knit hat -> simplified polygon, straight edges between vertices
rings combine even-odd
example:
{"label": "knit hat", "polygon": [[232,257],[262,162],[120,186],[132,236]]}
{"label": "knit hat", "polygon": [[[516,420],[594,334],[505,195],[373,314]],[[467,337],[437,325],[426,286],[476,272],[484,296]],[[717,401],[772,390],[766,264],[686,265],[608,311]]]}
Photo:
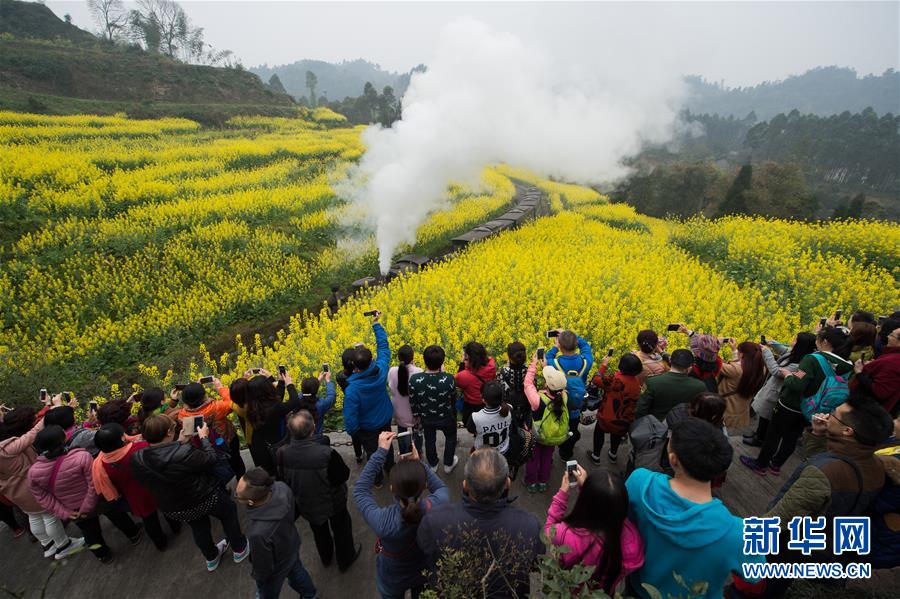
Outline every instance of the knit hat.
{"label": "knit hat", "polygon": [[707,362],[716,362],[720,348],[720,344],[718,340],[715,336],[706,334],[695,334],[690,339],[690,348],[695,357],[700,360]]}
{"label": "knit hat", "polygon": [[542,374],[548,389],[555,391],[565,389],[567,385],[567,380],[565,374],[551,366],[545,366],[542,371]]}

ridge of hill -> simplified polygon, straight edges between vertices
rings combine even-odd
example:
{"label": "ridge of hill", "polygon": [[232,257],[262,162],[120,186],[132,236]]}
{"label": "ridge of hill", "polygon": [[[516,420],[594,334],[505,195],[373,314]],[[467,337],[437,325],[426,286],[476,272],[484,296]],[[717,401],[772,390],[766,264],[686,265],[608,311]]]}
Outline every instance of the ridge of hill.
{"label": "ridge of hill", "polygon": [[336,63],[307,59],[284,65],[269,66],[265,64],[248,69],[267,82],[273,74],[277,74],[287,92],[296,98],[309,96],[309,91],[306,86],[306,71],[314,72],[317,79],[316,96],[324,95],[328,100],[341,100],[347,97],[356,97],[362,95],[365,84],[369,81],[379,93],[386,86],[392,86],[395,97],[400,97],[407,89],[412,71],[405,73],[396,73],[382,69],[380,65],[361,59]]}
{"label": "ridge of hill", "polygon": [[106,114],[123,111],[134,117],[183,116],[211,124],[236,114],[263,114],[273,116],[291,116],[297,108],[289,95],[269,89],[258,76],[243,69],[186,64],[162,55],[148,52],[136,46],[110,44],[60,19],[44,5],[15,0],[0,0],[0,109],[60,114],[87,112]]}

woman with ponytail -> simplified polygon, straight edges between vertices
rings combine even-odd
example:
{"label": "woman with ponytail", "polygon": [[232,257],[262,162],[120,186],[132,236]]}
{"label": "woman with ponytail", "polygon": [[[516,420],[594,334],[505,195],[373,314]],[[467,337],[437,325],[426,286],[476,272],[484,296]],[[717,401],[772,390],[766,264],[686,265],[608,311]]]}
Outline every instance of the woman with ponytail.
{"label": "woman with ponytail", "polygon": [[[610,596],[615,596],[616,587],[629,574],[640,568],[644,561],[644,545],[636,526],[627,517],[629,505],[628,493],[620,475],[616,472],[602,471],[589,475],[579,465],[574,472],[579,490],[578,497],[570,513],[566,515],[571,487],[567,471],[563,471],[562,483],[550,506],[544,530],[553,545],[569,547],[570,551],[561,555],[561,565],[567,569],[577,565],[593,567],[593,572],[587,584],[591,590],[601,589]],[[580,589],[572,588],[569,592],[576,593]]]}
{"label": "woman with ponytail", "polygon": [[512,408],[504,401],[504,386],[499,380],[486,381],[482,387],[482,399],[485,405],[483,409],[473,413],[466,424],[467,430],[474,435],[473,451],[482,447],[493,447],[505,456],[510,446],[510,436],[513,432]]}
{"label": "woman with ponytail", "polygon": [[848,359],[854,343],[847,330],[841,327],[824,326],[816,332],[816,351],[802,358],[796,371],[783,370],[784,379],[777,406],[774,412],[757,459],[741,455],[740,462],[761,476],[767,473],[780,474],[780,468],[793,452],[797,442],[808,422],[802,411],[802,404],[805,399],[816,394],[827,376],[818,362],[824,358],[838,376],[848,377],[854,366]]}
{"label": "woman with ponytail", "polygon": [[411,447],[412,455],[407,459],[402,459],[390,470],[390,489],[394,497],[392,504],[384,507],[378,505],[373,494],[373,487],[376,475],[381,471],[388,453],[393,451],[392,443],[396,436],[394,432],[382,432],[379,437],[378,449],[367,463],[354,487],[353,498],[360,512],[377,537],[376,548],[376,586],[382,598],[401,598],[409,589],[413,599],[418,597],[426,582],[422,574],[426,567],[425,556],[416,543],[417,527],[427,511],[439,504],[449,502],[449,490],[438,476],[424,463],[420,461],[416,447]]}
{"label": "woman with ponytail", "polygon": [[[399,433],[414,429],[416,425],[410,405],[409,379],[413,375],[423,371],[413,363],[414,355],[413,349],[408,345],[404,345],[399,348],[397,353],[399,365],[390,368],[388,375],[388,384],[391,394],[391,399],[394,410],[394,417]],[[404,453],[409,452],[409,437],[403,437],[400,442],[400,451]],[[421,450],[421,439],[414,430],[411,436],[414,438],[417,449]]]}
{"label": "woman with ponytail", "polygon": [[725,427],[729,429],[744,428],[750,424],[750,404],[753,398],[765,383],[767,370],[760,345],[747,340],[737,345],[734,338],[725,338],[722,343],[731,347],[732,357],[730,361],[723,364],[718,381],[718,394],[727,401],[724,422]]}
{"label": "woman with ponytail", "polygon": [[[566,390],[567,382],[565,374],[551,366],[547,366],[544,360],[538,361],[536,353],[526,373],[524,385],[525,393],[531,407],[536,440],[532,457],[526,466],[525,483],[530,493],[546,491],[550,475],[554,449],[569,438],[569,416]],[[535,383],[536,371],[539,363],[543,368],[542,373],[546,387],[539,391]]]}
{"label": "woman with ponytail", "polygon": [[632,352],[636,356],[639,358],[642,364],[642,371],[637,378],[642,385],[647,378],[667,372],[669,368],[668,364],[664,361],[661,352],[661,341],[656,332],[648,329],[640,331],[637,336],[638,349]]}

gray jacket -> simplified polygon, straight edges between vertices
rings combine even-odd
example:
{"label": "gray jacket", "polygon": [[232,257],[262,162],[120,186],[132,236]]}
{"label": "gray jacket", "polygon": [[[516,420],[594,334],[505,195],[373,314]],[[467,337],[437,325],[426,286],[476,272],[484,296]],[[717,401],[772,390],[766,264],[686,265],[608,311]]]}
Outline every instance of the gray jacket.
{"label": "gray jacket", "polygon": [[261,582],[286,576],[297,559],[301,542],[299,534],[294,524],[294,515],[293,496],[287,485],[280,481],[275,483],[271,499],[259,507],[247,507],[247,517],[246,536],[250,545],[250,554],[252,565],[252,578]]}
{"label": "gray jacket", "polygon": [[327,445],[322,444],[315,436],[302,440],[292,439],[289,444],[279,448],[276,467],[294,494],[297,513],[312,524],[322,524],[336,514],[346,509],[347,495],[347,487],[346,482],[349,477],[349,469],[336,451]]}
{"label": "gray jacket", "polygon": [[784,352],[777,360],[770,347],[762,346],[762,353],[766,366],[769,372],[769,376],[762,388],[758,391],[751,404],[753,411],[760,417],[768,420],[772,418],[774,409],[778,402],[780,392],[784,379],[780,369],[785,368],[793,372],[798,371],[798,364],[788,362],[790,358],[790,352],[788,347],[775,344],[776,349],[785,348]]}

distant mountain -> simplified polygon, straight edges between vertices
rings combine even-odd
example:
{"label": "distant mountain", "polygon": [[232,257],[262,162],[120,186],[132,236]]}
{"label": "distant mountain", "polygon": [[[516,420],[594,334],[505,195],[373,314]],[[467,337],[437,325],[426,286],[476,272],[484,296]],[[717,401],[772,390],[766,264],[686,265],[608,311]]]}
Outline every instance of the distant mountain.
{"label": "distant mountain", "polygon": [[855,114],[870,106],[877,114],[900,114],[900,73],[890,68],[881,75],[868,75],[860,78],[854,69],[829,66],[810,70],[803,74],[789,77],[781,81],[765,82],[752,87],[730,88],[709,82],[698,76],[689,76],[685,78],[691,90],[691,96],[685,107],[694,114],[716,114],[743,118],[753,111],[760,120],[767,120],[781,113],[788,113],[795,109],[801,113],[828,116],[849,111]]}
{"label": "distant mountain", "polygon": [[91,42],[97,40],[92,34],[60,19],[45,5],[33,2],[23,2],[15,0],[0,0],[0,33],[8,33],[23,38],[51,40],[60,38],[76,43]]}
{"label": "distant mountain", "polygon": [[274,66],[263,65],[248,69],[267,82],[273,74],[277,74],[287,92],[295,97],[308,96],[310,92],[306,86],[306,72],[311,70],[317,77],[316,93],[317,97],[324,95],[329,100],[342,100],[346,97],[357,97],[362,95],[365,84],[369,81],[380,93],[385,86],[393,86],[396,97],[400,97],[408,86],[410,73],[397,73],[384,70],[378,65],[362,59],[333,63],[316,60],[301,60],[290,64]]}

